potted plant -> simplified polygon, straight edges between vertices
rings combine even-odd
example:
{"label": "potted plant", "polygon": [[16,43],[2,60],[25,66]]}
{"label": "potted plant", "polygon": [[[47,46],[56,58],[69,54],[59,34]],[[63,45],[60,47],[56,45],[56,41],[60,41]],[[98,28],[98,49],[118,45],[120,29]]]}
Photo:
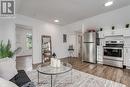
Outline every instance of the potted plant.
{"label": "potted plant", "polygon": [[15,54],[22,49],[20,47],[18,48],[14,51],[11,50],[11,44],[9,39],[7,43],[8,44],[3,43],[3,41],[0,42],[0,59],[7,58],[12,58],[14,55]]}
{"label": "potted plant", "polygon": [[9,39],[7,43],[5,43],[2,41],[0,41],[0,77],[4,78],[4,79],[8,80],[12,79],[16,74],[17,76],[18,71],[17,73],[16,65],[16,62],[14,57],[13,59],[14,54],[17,54],[20,50],[21,52],[21,48],[20,47],[13,51],[11,49],[11,44]]}

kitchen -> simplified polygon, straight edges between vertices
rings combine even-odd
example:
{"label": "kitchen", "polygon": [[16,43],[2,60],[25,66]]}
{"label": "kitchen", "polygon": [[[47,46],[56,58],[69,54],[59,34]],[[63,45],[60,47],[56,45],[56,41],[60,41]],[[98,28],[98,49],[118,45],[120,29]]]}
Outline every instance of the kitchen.
{"label": "kitchen", "polygon": [[[16,80],[25,87],[26,86],[39,87],[130,87],[130,25],[130,0],[37,0],[10,0],[1,0],[1,14],[4,12],[8,12],[3,8],[8,7],[8,10],[10,6],[13,13],[13,17],[9,14],[4,14],[0,21],[0,40],[5,42],[9,39],[11,43],[11,48],[10,46],[11,54],[15,54],[13,52],[17,47],[17,40],[20,35],[22,31],[16,36],[16,31],[17,25],[28,27],[32,30],[32,35],[27,35],[27,39],[22,40],[22,42],[31,43],[33,47],[32,51],[32,55],[27,62],[28,57],[22,58],[20,62],[14,57],[7,56],[10,52],[2,52],[1,50],[1,55],[5,54],[6,56],[1,57],[2,61],[0,66],[0,80],[2,76],[2,78],[9,82],[12,80],[12,82],[18,82],[14,80]],[[6,62],[2,59],[12,60],[12,62]],[[3,83],[4,86],[6,83],[0,81],[0,87]],[[5,18],[10,15],[9,19]],[[23,70],[19,74],[19,70]],[[34,41],[27,41],[31,39]],[[13,69],[9,67],[14,66]],[[10,77],[6,80],[7,76]],[[25,84],[26,79],[27,79],[27,83]],[[16,12],[14,11],[16,7]],[[2,49],[4,47],[1,45]],[[20,85],[16,83],[15,85]],[[6,87],[11,87],[10,85]],[[8,46],[4,48],[8,48]]]}
{"label": "kitchen", "polygon": [[[129,24],[125,24],[127,25],[123,28],[122,29],[118,29],[113,26],[112,27],[111,29],[105,29],[101,28],[96,31],[94,29],[82,30],[84,31],[83,34],[83,53],[84,51],[82,61],[86,61],[86,62],[102,64],[116,67],[129,69],[130,67],[130,56],[129,58],[130,54],[130,33],[129,35],[130,31]],[[89,44],[93,44],[93,45],[87,45]],[[94,42],[94,44],[93,43],[91,42]],[[86,36],[87,35],[89,36]]]}

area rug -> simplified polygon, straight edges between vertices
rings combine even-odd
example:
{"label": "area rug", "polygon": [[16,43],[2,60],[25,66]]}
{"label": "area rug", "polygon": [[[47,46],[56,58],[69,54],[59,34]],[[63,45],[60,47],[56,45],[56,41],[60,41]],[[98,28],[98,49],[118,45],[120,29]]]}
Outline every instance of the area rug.
{"label": "area rug", "polygon": [[[54,82],[53,87],[126,87],[125,85],[112,81],[102,78],[89,74],[73,69],[72,72],[72,82],[71,79],[71,72],[69,72],[55,76],[53,76],[53,80]],[[41,74],[40,75],[40,84],[36,83],[38,82],[37,73],[37,72],[38,71],[35,70],[27,72],[28,75],[32,82],[35,82],[33,83],[37,86],[35,87],[52,87],[50,86],[51,82],[50,84],[51,80],[51,77],[47,75]]]}

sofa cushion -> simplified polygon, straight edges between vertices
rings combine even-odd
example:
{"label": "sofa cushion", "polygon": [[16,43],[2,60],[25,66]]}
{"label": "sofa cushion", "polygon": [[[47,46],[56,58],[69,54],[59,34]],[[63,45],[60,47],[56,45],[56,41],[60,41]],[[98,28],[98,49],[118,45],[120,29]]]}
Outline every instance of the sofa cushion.
{"label": "sofa cushion", "polygon": [[19,70],[17,75],[10,80],[11,81],[20,87],[24,85],[29,82],[31,82],[31,81],[27,75],[24,70]]}
{"label": "sofa cushion", "polygon": [[0,59],[0,77],[5,78],[3,79],[10,80],[12,78],[18,73],[16,67],[16,61],[14,59],[10,58],[2,58],[4,59]]}
{"label": "sofa cushion", "polygon": [[18,86],[10,81],[6,80],[2,78],[0,78],[0,87],[18,87]]}

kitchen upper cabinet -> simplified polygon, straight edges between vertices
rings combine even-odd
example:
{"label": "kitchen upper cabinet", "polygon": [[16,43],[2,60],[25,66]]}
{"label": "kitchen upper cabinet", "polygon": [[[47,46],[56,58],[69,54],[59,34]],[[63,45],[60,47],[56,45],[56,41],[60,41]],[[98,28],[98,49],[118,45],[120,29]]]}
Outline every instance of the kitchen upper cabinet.
{"label": "kitchen upper cabinet", "polygon": [[111,36],[111,30],[105,30],[104,33],[105,38],[107,36]]}
{"label": "kitchen upper cabinet", "polygon": [[126,28],[122,29],[114,29],[116,30],[107,29],[103,31],[99,31],[99,38],[104,38],[110,36],[114,36],[121,35],[125,37],[130,37],[130,28]]}
{"label": "kitchen upper cabinet", "polygon": [[122,30],[123,29],[115,29],[117,30],[112,30],[111,34],[116,36],[117,35],[123,35]]}
{"label": "kitchen upper cabinet", "polygon": [[130,28],[126,29],[127,28],[123,29],[123,32],[122,30],[124,37],[130,37]]}
{"label": "kitchen upper cabinet", "polygon": [[103,63],[103,46],[97,46],[97,62],[101,64]]}
{"label": "kitchen upper cabinet", "polygon": [[123,29],[117,29],[113,30],[106,30],[105,32],[105,36],[112,36],[123,35],[122,30]]}
{"label": "kitchen upper cabinet", "polygon": [[129,47],[126,48],[125,46],[124,51],[124,65],[128,66],[129,68],[130,66],[130,47],[128,48]]}
{"label": "kitchen upper cabinet", "polygon": [[104,31],[99,31],[98,34],[99,34],[99,38],[104,38]]}

